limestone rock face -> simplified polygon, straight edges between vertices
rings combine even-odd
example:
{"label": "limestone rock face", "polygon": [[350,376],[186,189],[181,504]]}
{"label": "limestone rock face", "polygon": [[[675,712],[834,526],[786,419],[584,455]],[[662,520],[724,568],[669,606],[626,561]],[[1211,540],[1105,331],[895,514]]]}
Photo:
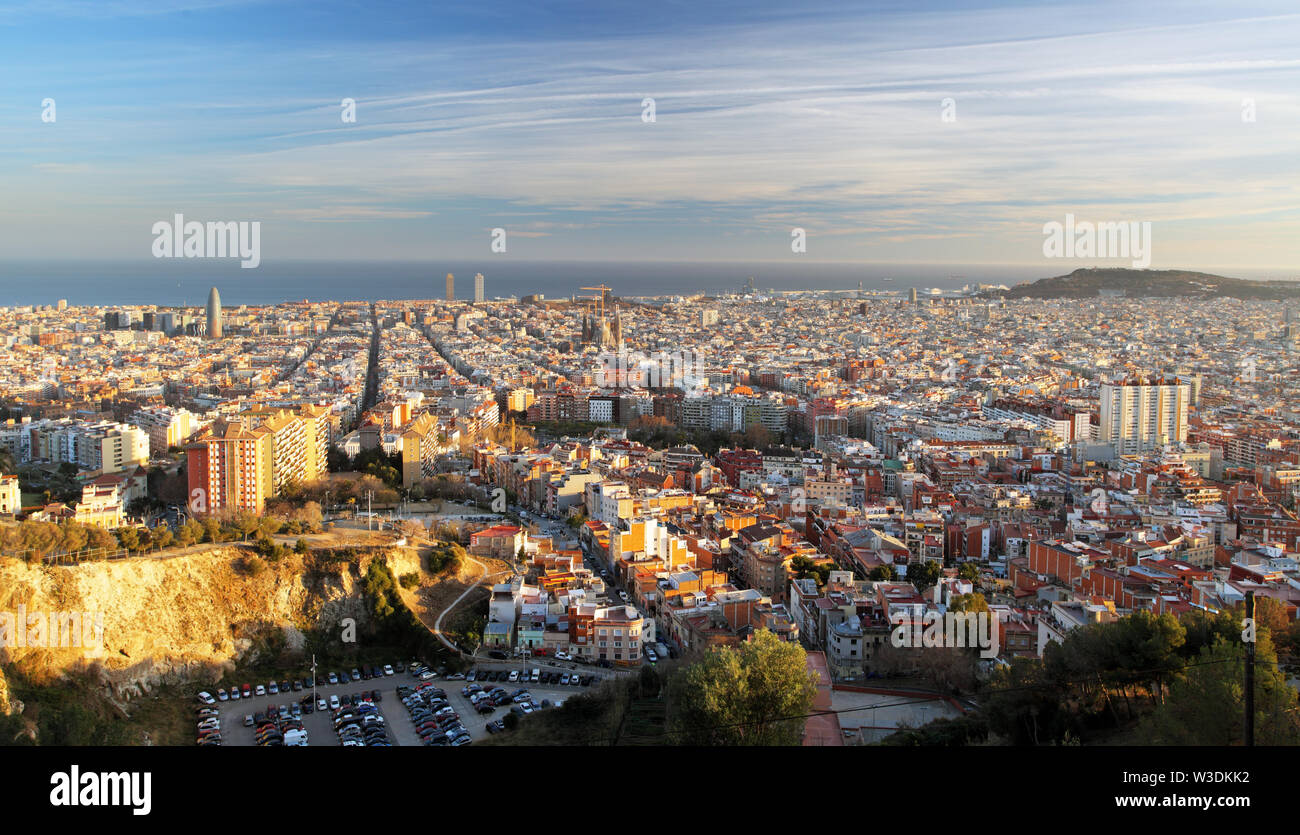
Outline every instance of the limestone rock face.
{"label": "limestone rock face", "polygon": [[[257,573],[247,570],[247,553],[236,547],[215,546],[210,551],[167,559],[146,557],[65,567],[30,565],[11,559],[0,559],[0,641],[0,665],[19,664],[44,676],[88,670],[97,675],[111,699],[123,703],[163,683],[213,683],[260,644],[254,639],[280,629],[289,647],[302,647],[304,630],[320,627],[335,629],[343,618],[354,618],[359,628],[367,625],[367,608],[360,579],[373,556],[363,557],[359,565],[340,565],[319,571],[307,571],[302,556],[291,555]],[[16,646],[12,631],[20,611],[46,619],[55,614],[55,629],[46,628],[43,640],[33,642],[30,619],[25,642],[44,645]],[[394,548],[384,555],[395,574],[419,569],[415,553]],[[75,620],[58,635],[60,613],[81,615],[81,643],[72,644]],[[7,683],[0,673],[0,712],[11,710]],[[102,622],[102,646],[93,646],[97,624]],[[12,634],[4,633],[7,618]]]}

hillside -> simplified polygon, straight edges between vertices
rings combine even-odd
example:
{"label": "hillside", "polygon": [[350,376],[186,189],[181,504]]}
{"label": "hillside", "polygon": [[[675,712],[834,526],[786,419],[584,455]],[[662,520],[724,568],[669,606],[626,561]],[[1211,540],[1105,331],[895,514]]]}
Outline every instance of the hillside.
{"label": "hillside", "polygon": [[[163,559],[148,557],[56,567],[0,558],[0,612],[16,622],[17,617],[61,612],[101,613],[103,649],[97,652],[84,646],[50,646],[56,639],[16,646],[9,635],[0,647],[0,718],[22,714],[34,724],[36,718],[24,701],[37,697],[47,706],[65,692],[78,694],[74,702],[93,707],[97,720],[130,716],[150,709],[159,693],[182,694],[178,704],[186,711],[194,690],[220,681],[235,669],[274,659],[283,651],[301,650],[309,632],[335,633],[342,618],[353,618],[364,634],[372,620],[363,579],[367,565],[378,555],[398,573],[419,572],[420,561],[413,549],[386,549],[340,561],[323,552],[289,556],[273,563],[250,567],[249,552],[234,546],[214,546],[206,551]],[[15,693],[15,682],[23,682],[24,694]],[[92,629],[82,631],[88,640],[95,634]]]}
{"label": "hillside", "polygon": [[1104,295],[1139,297],[1233,298],[1259,300],[1277,300],[1300,299],[1300,281],[1258,281],[1233,278],[1198,272],[1178,270],[1142,270],[1123,268],[1081,268],[1069,274],[1019,284],[1006,291],[993,291],[985,295],[1012,299],[1025,298],[1060,299],[1065,298],[1089,298]]}

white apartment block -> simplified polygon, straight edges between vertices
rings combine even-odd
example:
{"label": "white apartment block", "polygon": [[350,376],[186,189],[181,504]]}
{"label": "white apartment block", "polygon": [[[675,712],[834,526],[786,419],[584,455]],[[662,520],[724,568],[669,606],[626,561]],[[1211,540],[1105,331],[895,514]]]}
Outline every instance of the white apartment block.
{"label": "white apartment block", "polygon": [[1147,380],[1133,379],[1102,384],[1100,392],[1100,421],[1098,441],[1109,445],[1119,454],[1136,454],[1157,449],[1167,444],[1185,442],[1187,438],[1190,386],[1161,378]]}
{"label": "white apartment block", "polygon": [[179,447],[188,441],[200,428],[197,417],[185,409],[175,409],[168,407],[146,407],[136,411],[128,418],[128,422],[145,430],[149,436],[151,450],[164,451],[171,447]]}

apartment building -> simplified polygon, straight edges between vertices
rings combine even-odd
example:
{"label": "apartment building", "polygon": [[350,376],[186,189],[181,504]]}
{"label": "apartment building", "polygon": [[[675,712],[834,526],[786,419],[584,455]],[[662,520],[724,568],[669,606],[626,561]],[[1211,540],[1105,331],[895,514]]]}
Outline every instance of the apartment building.
{"label": "apartment building", "polygon": [[1100,388],[1100,420],[1097,440],[1110,446],[1119,454],[1135,454],[1153,450],[1165,445],[1186,442],[1188,434],[1188,413],[1191,395],[1190,386],[1175,379],[1156,378],[1129,378],[1121,381],[1104,383]]}
{"label": "apartment building", "polygon": [[0,514],[15,514],[21,510],[21,494],[18,477],[14,475],[0,475]]}
{"label": "apartment building", "polygon": [[197,417],[187,410],[160,406],[147,406],[129,415],[128,422],[145,430],[149,437],[151,450],[162,453],[170,448],[183,445],[199,429]]}
{"label": "apartment building", "polygon": [[100,424],[81,431],[77,440],[76,462],[84,469],[108,473],[118,472],[148,463],[150,452],[149,436],[140,428],[121,424]]}
{"label": "apartment building", "polygon": [[248,428],[241,421],[219,420],[186,447],[188,484],[191,510],[202,515],[236,509],[261,514],[267,500],[274,495],[274,474],[275,470],[274,433],[269,427]]}

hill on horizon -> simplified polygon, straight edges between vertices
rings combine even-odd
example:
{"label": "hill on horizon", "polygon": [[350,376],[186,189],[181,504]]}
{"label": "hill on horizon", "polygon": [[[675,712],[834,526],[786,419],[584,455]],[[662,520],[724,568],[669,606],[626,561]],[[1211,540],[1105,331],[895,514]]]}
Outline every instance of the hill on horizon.
{"label": "hill on horizon", "polygon": [[1092,298],[1100,296],[1131,297],[1181,297],[1206,299],[1226,297],[1242,299],[1275,300],[1300,299],[1300,281],[1260,281],[1234,278],[1194,271],[1178,270],[1145,270],[1126,268],[1079,268],[1068,274],[1019,284],[1006,291],[992,291],[987,295],[1004,298]]}

